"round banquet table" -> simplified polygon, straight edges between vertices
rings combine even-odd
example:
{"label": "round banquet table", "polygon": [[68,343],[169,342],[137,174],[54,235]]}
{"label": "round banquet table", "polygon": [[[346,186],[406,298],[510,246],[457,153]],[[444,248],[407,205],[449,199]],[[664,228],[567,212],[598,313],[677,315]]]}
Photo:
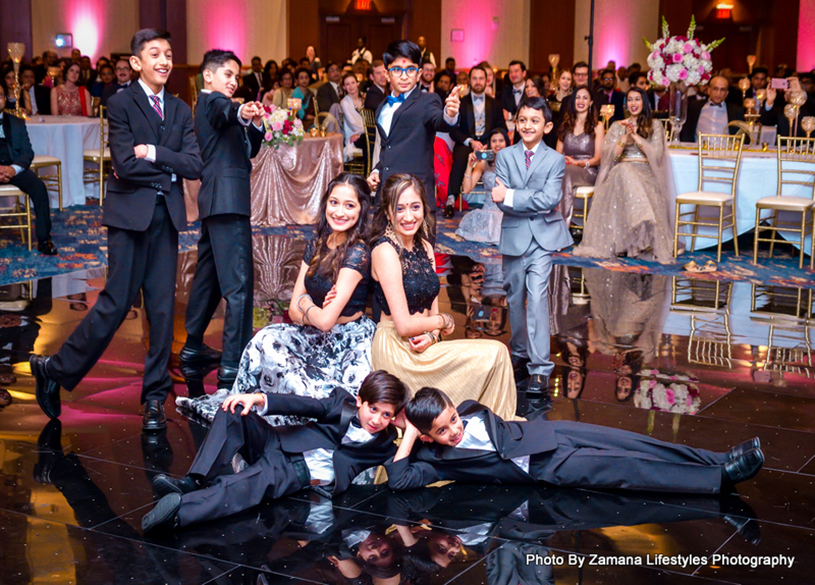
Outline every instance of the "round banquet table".
{"label": "round banquet table", "polygon": [[312,137],[307,135],[298,146],[281,145],[278,150],[264,145],[253,162],[253,170],[251,174],[251,224],[261,226],[281,226],[291,224],[313,224],[317,221],[320,199],[327,186],[343,170],[343,139],[341,133],[332,133],[324,137]]}
{"label": "round banquet table", "polygon": [[[87,197],[98,198],[98,185],[94,183],[83,184],[83,151],[87,149],[99,149],[100,123],[97,117],[92,118],[77,116],[42,116],[36,115],[26,120],[27,131],[35,154],[53,156],[62,160],[63,206],[84,205]],[[54,190],[49,190],[50,203],[52,208],[58,207],[58,193]],[[49,168],[45,172],[55,174],[55,169]]]}

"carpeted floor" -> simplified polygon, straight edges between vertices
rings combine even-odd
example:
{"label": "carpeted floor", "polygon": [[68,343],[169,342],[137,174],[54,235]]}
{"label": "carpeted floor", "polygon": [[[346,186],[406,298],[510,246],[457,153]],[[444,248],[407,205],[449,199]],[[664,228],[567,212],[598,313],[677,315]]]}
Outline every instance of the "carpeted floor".
{"label": "carpeted floor", "polygon": [[[101,224],[101,209],[96,205],[87,205],[52,212],[52,237],[61,254],[55,257],[46,257],[33,250],[29,252],[14,233],[6,232],[0,240],[0,285],[8,284],[106,265],[106,230]],[[694,276],[702,279],[738,281],[785,286],[811,286],[814,272],[807,268],[799,269],[797,260],[790,257],[782,248],[783,257],[777,253],[772,260],[760,258],[759,265],[752,265],[752,254],[736,256],[731,252],[725,252],[717,272]],[[710,259],[715,259],[715,250],[709,250],[687,254],[677,264],[665,265],[625,258],[603,260],[575,257],[567,250],[555,255],[555,263],[586,267],[603,267],[610,270],[671,275],[683,274],[682,265],[692,259],[701,264]],[[496,247],[465,241],[454,234],[461,216],[451,220],[439,218],[437,249],[439,253],[467,256],[477,261],[494,261],[501,257]],[[254,228],[255,235],[287,236],[298,239],[309,238],[313,231],[313,226],[287,226],[274,228]],[[194,250],[199,236],[199,224],[190,224],[190,229],[180,234],[179,243],[181,251]]]}

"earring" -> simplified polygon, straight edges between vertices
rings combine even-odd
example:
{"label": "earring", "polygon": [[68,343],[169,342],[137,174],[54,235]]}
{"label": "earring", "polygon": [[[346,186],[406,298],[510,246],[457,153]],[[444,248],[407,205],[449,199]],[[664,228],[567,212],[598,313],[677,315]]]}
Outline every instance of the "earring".
{"label": "earring", "polygon": [[389,219],[387,226],[383,235],[398,245],[399,242],[396,236],[395,230],[392,224]]}

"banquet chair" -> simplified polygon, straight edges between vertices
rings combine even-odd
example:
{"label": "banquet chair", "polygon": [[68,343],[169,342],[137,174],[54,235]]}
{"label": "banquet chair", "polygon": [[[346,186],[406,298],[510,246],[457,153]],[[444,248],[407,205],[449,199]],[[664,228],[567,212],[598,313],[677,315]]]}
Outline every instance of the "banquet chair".
{"label": "banquet chair", "polygon": [[0,223],[0,229],[19,229],[23,242],[27,244],[28,251],[31,251],[32,247],[31,224],[31,214],[30,201],[26,193],[14,186],[9,184],[0,184],[0,220],[11,219],[11,224]]}
{"label": "banquet chair", "polygon": [[672,297],[670,309],[677,312],[693,311],[702,312],[716,312],[727,309],[731,301],[732,291],[732,282],[724,282],[720,280],[704,280],[680,276],[672,276]]}
{"label": "banquet chair", "polygon": [[751,314],[764,315],[773,318],[806,319],[811,319],[813,315],[813,290],[799,287],[783,286],[768,284],[759,284],[753,283],[751,287]]}
{"label": "banquet chair", "polygon": [[[575,202],[579,201],[583,202],[579,214],[576,208],[573,210],[571,227],[576,229],[583,230],[586,224],[587,218],[589,211],[590,202],[594,194],[595,188],[592,184],[591,186],[581,186],[576,188],[575,193]],[[574,219],[580,218],[582,223],[578,225],[574,223]]]}
{"label": "banquet chair", "polygon": [[87,149],[83,151],[83,161],[95,164],[98,167],[94,169],[85,169],[83,173],[83,182],[99,183],[99,205],[101,206],[104,200],[105,178],[105,168],[110,166],[111,162],[110,150],[108,144],[108,121],[105,113],[107,108],[101,105],[99,109],[100,131],[100,145],[98,149]]}
{"label": "banquet chair", "polygon": [[316,115],[314,124],[318,128],[327,132],[341,132],[341,127],[336,117],[329,112],[321,112]]}
{"label": "banquet chair", "polygon": [[[770,242],[769,258],[771,258],[776,243],[787,243],[799,246],[799,268],[803,268],[805,239],[808,231],[812,233],[812,220],[815,192],[815,138],[804,138],[777,136],[777,194],[759,199],[756,204],[753,263],[757,263],[758,249],[759,242]],[[804,186],[803,192],[809,196],[782,195],[784,185]],[[801,213],[800,221],[780,221],[779,212]],[[780,232],[795,233],[799,235],[799,240],[787,240],[783,242],[775,237]],[[761,213],[765,210],[770,211],[769,225],[761,225]],[[815,239],[813,237],[810,252],[810,269],[814,267]],[[771,230],[771,238],[760,238],[760,231]]]}
{"label": "banquet chair", "polygon": [[[63,211],[62,173],[61,172],[61,160],[57,157],[42,155],[35,155],[30,167],[45,184],[48,189],[52,187],[57,188],[59,205],[59,210]],[[40,174],[40,170],[49,167],[56,167],[56,174]]]}
{"label": "banquet chair", "polygon": [[[698,134],[698,187],[696,191],[681,194],[676,197],[674,228],[674,257],[678,257],[680,226],[692,226],[692,234],[682,234],[691,237],[690,251],[694,250],[697,237],[717,240],[717,262],[721,262],[721,253],[723,232],[728,229],[732,230],[735,253],[738,257],[738,231],[736,220],[738,180],[744,141],[744,135],[737,136],[710,134]],[[731,192],[709,191],[704,188],[710,183],[723,183],[729,185]],[[712,207],[718,210],[718,218],[703,218],[700,214],[701,207]],[[716,236],[698,234],[698,227],[710,227],[716,229]],[[681,213],[681,205],[689,205],[694,208],[690,211]],[[683,219],[691,215],[693,219]],[[728,207],[730,212],[725,215]]]}
{"label": "banquet chair", "polygon": [[691,329],[688,341],[688,350],[687,357],[688,363],[732,368],[732,335],[729,321],[730,317],[729,313],[701,313],[693,312],[691,316]]}
{"label": "banquet chair", "polygon": [[377,137],[377,130],[375,116],[375,112],[372,110],[363,108],[361,111],[365,129],[366,137],[367,154],[368,154],[367,160],[366,177],[372,172],[373,166],[374,151]]}

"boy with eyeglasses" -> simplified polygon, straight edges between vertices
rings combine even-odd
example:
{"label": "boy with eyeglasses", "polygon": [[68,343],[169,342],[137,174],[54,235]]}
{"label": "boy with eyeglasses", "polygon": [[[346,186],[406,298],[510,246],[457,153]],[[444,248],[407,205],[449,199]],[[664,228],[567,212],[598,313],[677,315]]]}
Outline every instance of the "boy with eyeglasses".
{"label": "boy with eyeglasses", "polygon": [[[393,174],[409,173],[417,176],[425,184],[427,200],[432,210],[436,210],[436,204],[433,149],[436,132],[448,132],[457,124],[460,101],[458,87],[452,90],[443,104],[440,96],[434,93],[424,93],[416,88],[420,78],[421,49],[414,42],[403,40],[390,43],[383,57],[390,86],[390,94],[377,110],[376,117],[380,142],[380,155],[378,163],[368,178],[368,184],[375,190]],[[435,215],[430,215],[431,232],[435,235]]]}

